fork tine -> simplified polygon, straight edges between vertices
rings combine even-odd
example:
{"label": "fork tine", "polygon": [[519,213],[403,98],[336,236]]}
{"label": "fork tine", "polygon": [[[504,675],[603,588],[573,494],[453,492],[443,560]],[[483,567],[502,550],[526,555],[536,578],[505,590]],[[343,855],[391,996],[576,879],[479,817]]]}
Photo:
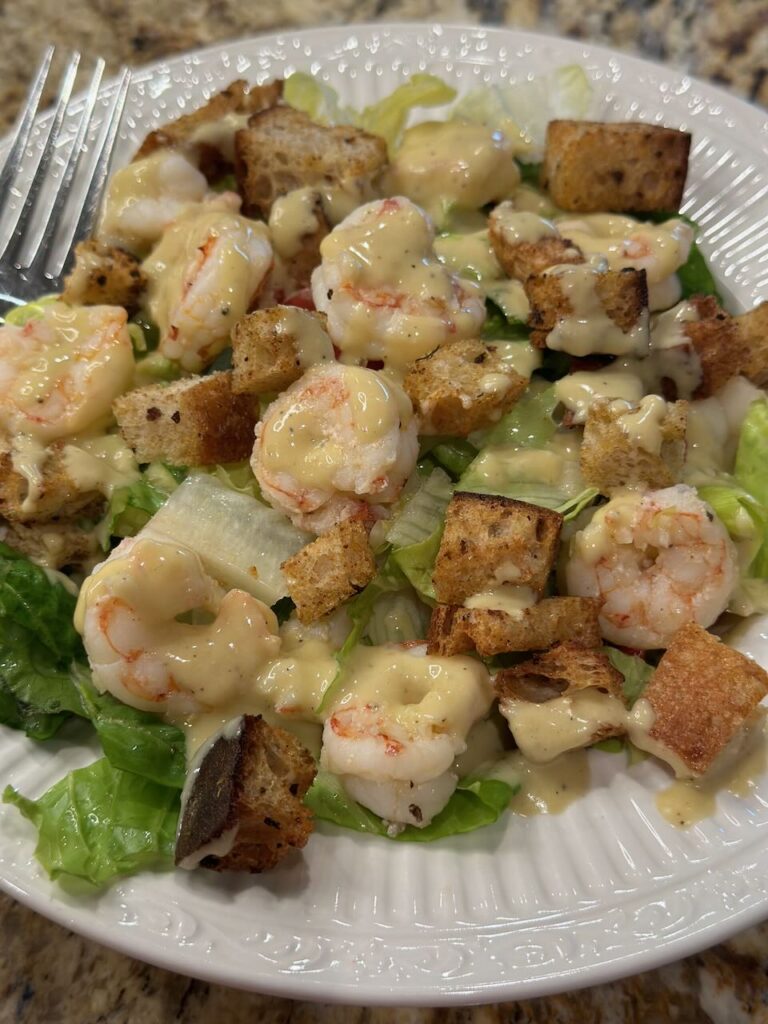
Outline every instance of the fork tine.
{"label": "fork tine", "polygon": [[37,73],[28,94],[22,115],[16,128],[11,145],[0,173],[0,196],[5,196],[16,174],[20,159],[28,143],[54,53],[54,46],[49,46],[46,50]]}
{"label": "fork tine", "polygon": [[0,258],[10,260],[18,253],[39,195],[43,186],[48,179],[48,170],[58,142],[61,129],[71,97],[80,59],[79,53],[75,52],[71,57],[63,75],[52,120],[43,150],[10,238],[4,249],[0,253]]}

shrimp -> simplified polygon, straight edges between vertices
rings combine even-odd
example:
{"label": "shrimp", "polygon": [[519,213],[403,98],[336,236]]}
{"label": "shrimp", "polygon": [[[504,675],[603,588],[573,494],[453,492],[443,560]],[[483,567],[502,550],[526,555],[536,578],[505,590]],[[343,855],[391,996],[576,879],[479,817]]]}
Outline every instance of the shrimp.
{"label": "shrimp", "polygon": [[0,327],[0,429],[11,438],[27,436],[44,445],[84,430],[110,414],[113,400],[130,386],[134,368],[133,352],[124,308],[113,306],[71,307],[60,301],[42,305],[40,317],[29,319],[22,327],[7,323]]}
{"label": "shrimp", "polygon": [[[139,537],[125,540],[94,571],[81,588],[74,625],[82,635],[96,687],[102,692],[108,691],[122,702],[142,710],[182,715],[204,711],[253,692],[258,671],[279,652],[280,642],[275,615],[264,603],[236,588],[227,592],[206,573],[198,555],[180,544]],[[200,624],[185,622],[180,617],[195,612],[213,620]]]}
{"label": "shrimp", "polygon": [[725,609],[737,580],[737,552],[723,525],[691,487],[679,485],[646,494],[628,493],[617,496],[596,512],[589,525],[573,537],[565,572],[568,594],[601,599],[602,605],[599,618],[603,636],[611,642],[638,649],[664,649],[680,626],[693,622],[707,628]]}
{"label": "shrimp", "polygon": [[477,337],[485,317],[484,299],[477,284],[459,279],[437,260],[433,246],[435,232],[430,218],[409,199],[397,197],[367,203],[352,213],[321,242],[322,263],[312,273],[312,292],[317,309],[328,314],[328,330],[345,363],[381,359],[389,366],[401,368],[449,340]]}
{"label": "shrimp", "polygon": [[415,465],[418,452],[417,426],[410,401],[401,386],[377,371],[332,363],[315,364],[271,404],[258,427],[250,464],[265,497],[273,507],[286,513],[297,526],[320,534],[343,519],[354,517],[370,519],[382,516],[380,506],[394,502]]}
{"label": "shrimp", "polygon": [[265,226],[209,204],[194,211],[170,227],[143,266],[149,282],[149,312],[160,328],[159,351],[168,358],[179,361],[184,369],[197,373],[228,345],[232,327],[251,307],[272,266],[272,250]]}
{"label": "shrimp", "polygon": [[426,656],[425,648],[390,647],[360,648],[347,663],[344,690],[324,723],[321,766],[338,775],[351,796],[389,821],[423,827],[442,809],[456,786],[458,775],[452,768],[457,755],[465,752],[468,729],[488,712],[493,695],[487,671],[480,663],[465,657],[442,658]]}

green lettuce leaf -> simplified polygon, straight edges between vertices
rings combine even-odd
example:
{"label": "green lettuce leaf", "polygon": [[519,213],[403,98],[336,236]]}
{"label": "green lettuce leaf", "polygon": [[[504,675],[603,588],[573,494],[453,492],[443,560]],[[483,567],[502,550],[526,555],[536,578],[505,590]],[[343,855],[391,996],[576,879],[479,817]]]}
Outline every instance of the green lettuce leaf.
{"label": "green lettuce leaf", "polygon": [[714,277],[698,245],[695,241],[691,247],[687,261],[678,269],[677,274],[680,281],[682,292],[682,298],[686,299],[693,295],[712,295],[722,304],[722,297],[719,291]]}
{"label": "green lettuce leaf", "polygon": [[40,318],[43,314],[44,307],[59,300],[59,295],[46,295],[39,298],[32,302],[18,306],[6,312],[3,317],[0,317],[0,323],[4,322],[8,324],[20,327],[31,320]]}
{"label": "green lettuce leaf", "polygon": [[477,448],[464,438],[444,437],[422,437],[421,446],[421,455],[429,455],[433,464],[443,468],[455,481],[462,475],[477,455]]}
{"label": "green lettuce leaf", "polygon": [[160,463],[152,463],[144,469],[140,479],[129,485],[115,490],[111,497],[104,517],[96,527],[96,533],[103,550],[109,550],[111,537],[132,537],[140,532],[165,503],[169,496],[186,476],[187,470],[183,467],[170,467]]}
{"label": "green lettuce leaf", "polygon": [[50,653],[63,662],[67,662],[81,652],[81,642],[72,622],[77,598],[59,582],[52,582],[45,571],[5,544],[0,543],[0,619],[3,623],[12,622],[23,629],[31,631]]}
{"label": "green lettuce leaf", "polygon": [[56,783],[37,800],[29,799],[8,785],[3,794],[3,802],[15,805],[38,829],[38,840],[34,854],[52,879],[71,877],[83,879],[98,887],[117,877],[147,868],[172,867],[180,799],[178,790],[159,785],[138,775],[120,770],[104,758],[84,768],[73,771]]}
{"label": "green lettuce leaf", "polygon": [[604,650],[612,664],[624,676],[623,687],[624,696],[631,707],[641,695],[655,669],[639,656],[626,654],[615,647],[606,646]]}
{"label": "green lettuce leaf", "polygon": [[499,306],[491,298],[486,298],[485,302],[486,308],[486,318],[482,329],[481,336],[484,340],[526,340],[530,334],[530,330],[524,322],[519,320],[508,318]]}
{"label": "green lettuce leaf", "polygon": [[490,429],[472,437],[473,442],[479,446],[502,444],[514,445],[518,447],[544,448],[554,435],[557,428],[553,416],[557,401],[553,386],[547,386],[539,382],[533,382],[513,408]]}
{"label": "green lettuce leaf", "polygon": [[316,123],[332,125],[357,122],[358,116],[352,109],[340,105],[338,93],[334,88],[306,72],[296,71],[285,80],[283,95],[285,102],[295,108],[304,112]]}
{"label": "green lettuce leaf", "polygon": [[432,574],[444,527],[445,512],[453,493],[453,484],[448,476],[442,469],[436,468],[425,480],[394,521],[387,538],[391,548],[386,564],[390,572],[400,573],[421,596],[434,601],[435,594],[432,582]]}
{"label": "green lettuce leaf", "polygon": [[424,73],[415,73],[403,84],[399,86],[389,95],[376,103],[366,107],[362,112],[357,122],[358,126],[385,139],[391,153],[396,147],[405,126],[411,110],[417,107],[433,107],[445,104],[453,100],[457,92],[437,76]]}

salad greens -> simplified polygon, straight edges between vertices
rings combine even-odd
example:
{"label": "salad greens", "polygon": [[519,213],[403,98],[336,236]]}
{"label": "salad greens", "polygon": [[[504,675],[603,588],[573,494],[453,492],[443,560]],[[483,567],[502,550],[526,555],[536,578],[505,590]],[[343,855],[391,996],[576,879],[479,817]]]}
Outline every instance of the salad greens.
{"label": "salad greens", "polygon": [[624,677],[623,686],[624,695],[630,707],[638,700],[654,672],[654,668],[650,665],[640,656],[627,654],[617,648],[605,646],[604,650],[612,664]]}

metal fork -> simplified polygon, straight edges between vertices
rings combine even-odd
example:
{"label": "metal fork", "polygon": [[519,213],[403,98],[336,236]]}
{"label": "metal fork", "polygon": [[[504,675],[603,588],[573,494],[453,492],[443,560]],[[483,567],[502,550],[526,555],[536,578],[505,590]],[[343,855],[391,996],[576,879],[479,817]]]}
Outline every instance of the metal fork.
{"label": "metal fork", "polygon": [[[87,141],[100,91],[105,65],[102,59],[97,60],[78,118],[74,124],[74,137],[58,178],[54,179],[52,161],[62,143],[62,129],[68,112],[80,61],[79,53],[72,54],[64,70],[50,123],[44,141],[28,150],[42,93],[49,75],[54,49],[52,45],[47,49],[30,89],[0,174],[0,226],[8,218],[10,225],[0,239],[0,323],[4,311],[59,288],[68,258],[75,243],[88,234],[95,218],[116,140],[130,82],[130,71],[124,68],[94,144],[90,164],[78,175],[82,155],[88,152]],[[74,227],[67,230],[65,216],[76,180],[83,185]],[[11,197],[16,199],[16,210],[12,210]]]}

